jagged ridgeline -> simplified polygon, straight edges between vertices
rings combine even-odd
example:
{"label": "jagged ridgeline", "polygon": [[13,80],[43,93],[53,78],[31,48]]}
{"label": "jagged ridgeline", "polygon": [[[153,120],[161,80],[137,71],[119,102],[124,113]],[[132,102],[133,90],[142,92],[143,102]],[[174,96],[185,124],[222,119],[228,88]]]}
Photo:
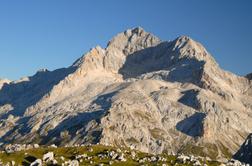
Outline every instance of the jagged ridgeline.
{"label": "jagged ridgeline", "polygon": [[107,145],[131,147],[141,151],[156,154],[163,152],[193,154],[209,157],[213,159],[222,159],[234,155],[252,130],[252,84],[249,77],[241,77],[221,69],[213,58],[201,44],[186,36],[182,36],[172,41],[164,41],[138,27],[116,35],[108,44],[106,48],[96,47],[92,49],[75,62],[69,67],[53,71],[41,70],[33,76],[14,81],[0,80],[0,141],[3,146],[10,143],[36,143],[44,145],[55,144],[60,146],[65,145],[100,143]]}

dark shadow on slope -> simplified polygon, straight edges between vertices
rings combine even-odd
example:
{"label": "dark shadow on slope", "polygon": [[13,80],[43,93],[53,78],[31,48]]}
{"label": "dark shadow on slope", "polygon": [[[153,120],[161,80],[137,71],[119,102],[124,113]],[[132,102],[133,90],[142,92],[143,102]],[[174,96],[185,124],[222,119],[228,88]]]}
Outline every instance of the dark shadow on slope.
{"label": "dark shadow on slope", "polygon": [[169,70],[169,75],[163,80],[166,80],[172,82],[188,83],[192,83],[196,85],[200,85],[200,81],[202,76],[203,71],[203,67],[205,63],[204,61],[199,61],[195,59],[189,59],[186,58],[182,59],[178,62],[166,70]]}
{"label": "dark shadow on slope", "polygon": [[180,53],[179,50],[174,50],[174,46],[175,42],[164,42],[154,47],[150,47],[139,51],[134,52],[134,53],[127,56],[126,61],[122,68],[119,71],[120,74],[122,74],[124,79],[131,78],[135,78],[147,73],[151,73],[155,75],[155,72],[162,70],[170,71],[165,73],[159,73],[159,77],[164,80],[174,82],[181,82],[183,83],[188,82],[192,83],[197,84],[201,78],[203,67],[205,63],[204,61],[200,61],[196,59],[187,57],[181,58],[179,57]]}
{"label": "dark shadow on slope", "polygon": [[[78,131],[84,142],[92,143],[96,143],[98,142],[100,138],[101,130],[100,126],[99,126],[101,118],[107,114],[111,106],[111,98],[118,92],[113,92],[111,93],[99,96],[91,105],[88,111],[86,112],[81,112],[74,116],[70,117],[69,117],[61,122],[61,123],[57,125],[57,127],[49,131],[46,137],[43,138],[42,143],[43,144],[47,144],[52,142],[58,145],[62,145],[62,141],[60,137],[61,133],[61,132],[68,131],[68,135],[70,136],[70,141],[73,137],[77,136],[77,131]],[[88,135],[91,139],[84,138]],[[92,122],[93,126],[89,124]],[[88,131],[84,129],[89,128]]]}
{"label": "dark shadow on slope", "polygon": [[[7,104],[12,105],[13,109],[6,113],[0,113],[0,120],[4,121],[9,115],[19,116],[23,116],[27,108],[35,104],[56,85],[67,76],[72,73],[77,69],[73,67],[68,68],[64,68],[53,71],[39,72],[33,76],[29,77],[29,81],[24,81],[16,83],[5,84],[0,91],[0,106]],[[16,122],[19,126],[15,126],[12,130],[8,131],[5,135],[0,138],[0,142],[11,143],[15,141],[15,136],[17,133],[24,134],[29,133],[31,129],[27,128],[30,117],[23,117]]]}
{"label": "dark shadow on slope", "polygon": [[22,165],[26,166],[30,166],[31,163],[34,162],[37,158],[33,156],[28,156],[26,157],[25,158],[23,162],[22,160]]}
{"label": "dark shadow on slope", "polygon": [[30,132],[30,128],[26,127],[28,126],[28,122],[30,118],[31,117],[24,117],[20,119],[15,123],[19,124],[17,125],[12,129],[10,130],[6,133],[0,138],[0,142],[5,143],[3,144],[12,143],[15,141],[15,135],[18,133],[23,134],[23,135],[28,133]]}
{"label": "dark shadow on slope", "polygon": [[198,101],[197,96],[199,92],[199,91],[195,89],[190,89],[192,90],[188,90],[181,93],[185,94],[178,100],[179,102],[192,108],[197,110],[199,109],[199,105]]}
{"label": "dark shadow on slope", "polygon": [[124,65],[119,71],[120,74],[122,74],[124,79],[130,78],[134,78],[141,75],[142,74],[155,71],[159,71],[160,70],[168,67],[169,66],[169,62],[172,63],[171,57],[173,56],[170,53],[172,49],[173,43],[169,42],[163,42],[154,47],[151,47],[143,49],[139,51],[137,51],[127,56],[126,61]]}
{"label": "dark shadow on slope", "polygon": [[252,134],[249,134],[249,135],[241,146],[239,150],[233,155],[233,158],[240,161],[245,163],[252,164]]}
{"label": "dark shadow on slope", "polygon": [[9,104],[14,108],[6,114],[1,115],[1,112],[0,115],[0,119],[4,119],[8,117],[11,114],[15,116],[22,116],[27,108],[36,103],[46,94],[57,84],[67,76],[72,73],[77,69],[73,67],[69,67],[71,68],[64,68],[60,69],[50,72],[49,71],[36,73],[34,76],[28,77],[30,81],[24,81],[17,83],[4,84],[4,85],[0,91],[0,106],[7,104]]}
{"label": "dark shadow on slope", "polygon": [[177,123],[176,128],[176,129],[185,134],[192,137],[199,137],[203,135],[203,121],[206,116],[206,114],[198,112],[192,115],[193,116],[188,117],[181,121]]}

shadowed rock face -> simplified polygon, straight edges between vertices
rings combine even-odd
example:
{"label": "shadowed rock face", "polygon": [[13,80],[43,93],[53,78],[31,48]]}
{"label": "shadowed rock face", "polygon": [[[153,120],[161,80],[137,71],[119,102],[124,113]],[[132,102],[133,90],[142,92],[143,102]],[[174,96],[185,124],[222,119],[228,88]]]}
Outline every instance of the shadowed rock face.
{"label": "shadowed rock face", "polygon": [[35,104],[45,95],[50,92],[54,85],[58,84],[59,82],[60,81],[75,70],[75,68],[71,67],[70,68],[64,69],[59,69],[52,72],[46,71],[41,71],[37,72],[34,76],[25,78],[22,80],[5,84],[2,87],[0,93],[0,105],[3,105],[7,103],[11,105],[12,105],[13,109],[8,112],[8,114],[5,114],[1,117],[0,118],[4,118],[11,114],[15,116],[23,116],[24,113],[27,108]]}
{"label": "shadowed rock face", "polygon": [[116,35],[108,44],[106,48],[96,47],[92,49],[67,68],[53,71],[42,70],[33,76],[12,82],[0,80],[0,142],[4,144],[11,143],[32,143],[49,144],[54,143],[58,145],[89,143],[100,143],[119,146],[130,146],[145,152],[156,153],[168,152],[195,153],[191,147],[196,147],[201,156],[205,155],[215,159],[231,156],[237,151],[247,135],[252,132],[252,100],[251,81],[244,77],[240,77],[221,69],[212,57],[202,45],[188,37],[182,36],[172,41],[162,41],[155,36],[138,27]]}
{"label": "shadowed rock face", "polygon": [[243,161],[241,162],[252,164],[252,134],[250,134],[240,148],[235,154],[233,157],[238,160]]}
{"label": "shadowed rock face", "polygon": [[246,74],[246,79],[247,77],[250,81],[252,78],[252,73],[251,73],[247,75]]}
{"label": "shadowed rock face", "polygon": [[203,136],[204,132],[203,123],[203,121],[206,116],[204,113],[194,113],[192,116],[188,117],[177,123],[176,128],[178,130],[192,137],[198,137]]}

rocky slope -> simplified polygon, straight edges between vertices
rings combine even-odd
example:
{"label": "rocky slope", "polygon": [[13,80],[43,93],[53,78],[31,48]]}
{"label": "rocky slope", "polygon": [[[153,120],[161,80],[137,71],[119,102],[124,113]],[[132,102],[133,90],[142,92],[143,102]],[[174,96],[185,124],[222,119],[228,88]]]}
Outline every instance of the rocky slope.
{"label": "rocky slope", "polygon": [[221,159],[232,156],[238,149],[252,129],[252,83],[246,77],[241,77],[221,69],[213,58],[201,44],[186,36],[182,36],[172,41],[162,41],[155,36],[138,27],[116,35],[108,44],[106,48],[96,47],[92,49],[75,62],[70,67],[53,71],[42,70],[31,77],[5,84],[0,90],[0,142],[4,145],[11,143],[30,143],[49,144],[54,143],[58,145],[90,143],[99,143],[116,146],[130,146],[143,152],[156,153],[166,152],[171,153],[194,153],[202,156],[206,155],[214,159]]}

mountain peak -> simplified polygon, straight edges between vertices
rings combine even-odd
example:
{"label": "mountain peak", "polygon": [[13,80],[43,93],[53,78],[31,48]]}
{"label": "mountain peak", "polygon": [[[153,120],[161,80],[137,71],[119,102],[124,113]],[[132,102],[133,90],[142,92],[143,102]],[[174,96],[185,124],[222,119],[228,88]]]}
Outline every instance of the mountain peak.
{"label": "mountain peak", "polygon": [[[139,34],[140,35],[142,33],[146,32],[143,28],[139,26],[140,27],[136,27],[131,29],[126,30],[124,33],[127,33],[125,34],[130,33],[128,32],[135,34]],[[130,34],[128,34],[128,35],[129,35]]]}
{"label": "mountain peak", "polygon": [[178,37],[177,40],[186,41],[192,40],[193,39],[186,35],[182,35]]}
{"label": "mountain peak", "polygon": [[217,64],[214,59],[207,51],[202,44],[199,43],[188,36],[181,36],[177,38],[173,41],[175,44],[174,49],[179,51],[180,52],[180,56],[196,59],[200,61],[205,61],[206,63]]}
{"label": "mountain peak", "polygon": [[45,68],[42,68],[38,70],[37,73],[42,73],[50,71],[49,70]]}
{"label": "mountain peak", "polygon": [[136,51],[146,48],[150,47],[155,46],[161,42],[161,40],[157,37],[154,35],[150,33],[145,31],[144,29],[140,27],[135,27],[137,28],[130,29],[118,34],[113,38],[109,42],[107,46],[107,49],[117,48],[116,49],[124,51],[124,53],[129,54]]}
{"label": "mountain peak", "polygon": [[[147,32],[142,27],[138,27],[126,30],[118,34],[110,40],[106,48],[104,49],[99,46],[92,48],[89,52],[84,55],[73,64],[74,67],[80,67],[83,69],[100,69],[115,73],[123,74],[123,78],[137,77],[143,74],[151,72],[155,72],[159,70],[165,70],[169,71],[173,67],[177,65],[178,66],[184,65],[180,63],[187,63],[187,66],[191,65],[194,69],[201,70],[202,64],[212,64],[208,67],[212,68],[216,65],[212,65],[217,64],[214,59],[206,50],[201,44],[195,41],[188,36],[181,36],[172,41],[162,41],[157,37],[151,33]],[[185,70],[185,67],[181,67],[181,69]]]}
{"label": "mountain peak", "polygon": [[95,56],[96,58],[101,55],[103,56],[105,55],[105,51],[101,46],[97,45],[96,47],[91,48],[88,52],[78,59],[73,63],[72,67],[79,67],[83,65],[83,64],[88,62],[84,62],[89,60],[87,59],[93,59],[89,61],[92,62],[96,61],[95,60]]}
{"label": "mountain peak", "polygon": [[[43,145],[54,143],[61,145],[99,143],[122,146],[121,144],[146,152],[155,153],[169,152],[180,153],[195,153],[188,151],[188,147],[196,147],[202,155],[217,158],[226,157],[227,152],[231,154],[238,150],[238,146],[251,131],[252,125],[251,121],[252,99],[251,82],[246,79],[224,71],[218,67],[212,57],[201,44],[186,36],[181,36],[172,41],[162,41],[152,34],[147,32],[140,26],[120,33],[113,38],[105,49],[98,46],[93,48],[79,59],[70,67],[48,72],[44,70],[37,75],[9,83],[0,83],[0,144],[15,143],[19,142],[30,143],[37,142]],[[10,125],[6,125],[11,114],[19,119]],[[208,147],[207,151],[201,151],[201,147]]]}
{"label": "mountain peak", "polygon": [[39,69],[36,73],[35,75],[38,75],[43,74],[49,72],[49,70],[45,68],[41,68],[43,69]]}

